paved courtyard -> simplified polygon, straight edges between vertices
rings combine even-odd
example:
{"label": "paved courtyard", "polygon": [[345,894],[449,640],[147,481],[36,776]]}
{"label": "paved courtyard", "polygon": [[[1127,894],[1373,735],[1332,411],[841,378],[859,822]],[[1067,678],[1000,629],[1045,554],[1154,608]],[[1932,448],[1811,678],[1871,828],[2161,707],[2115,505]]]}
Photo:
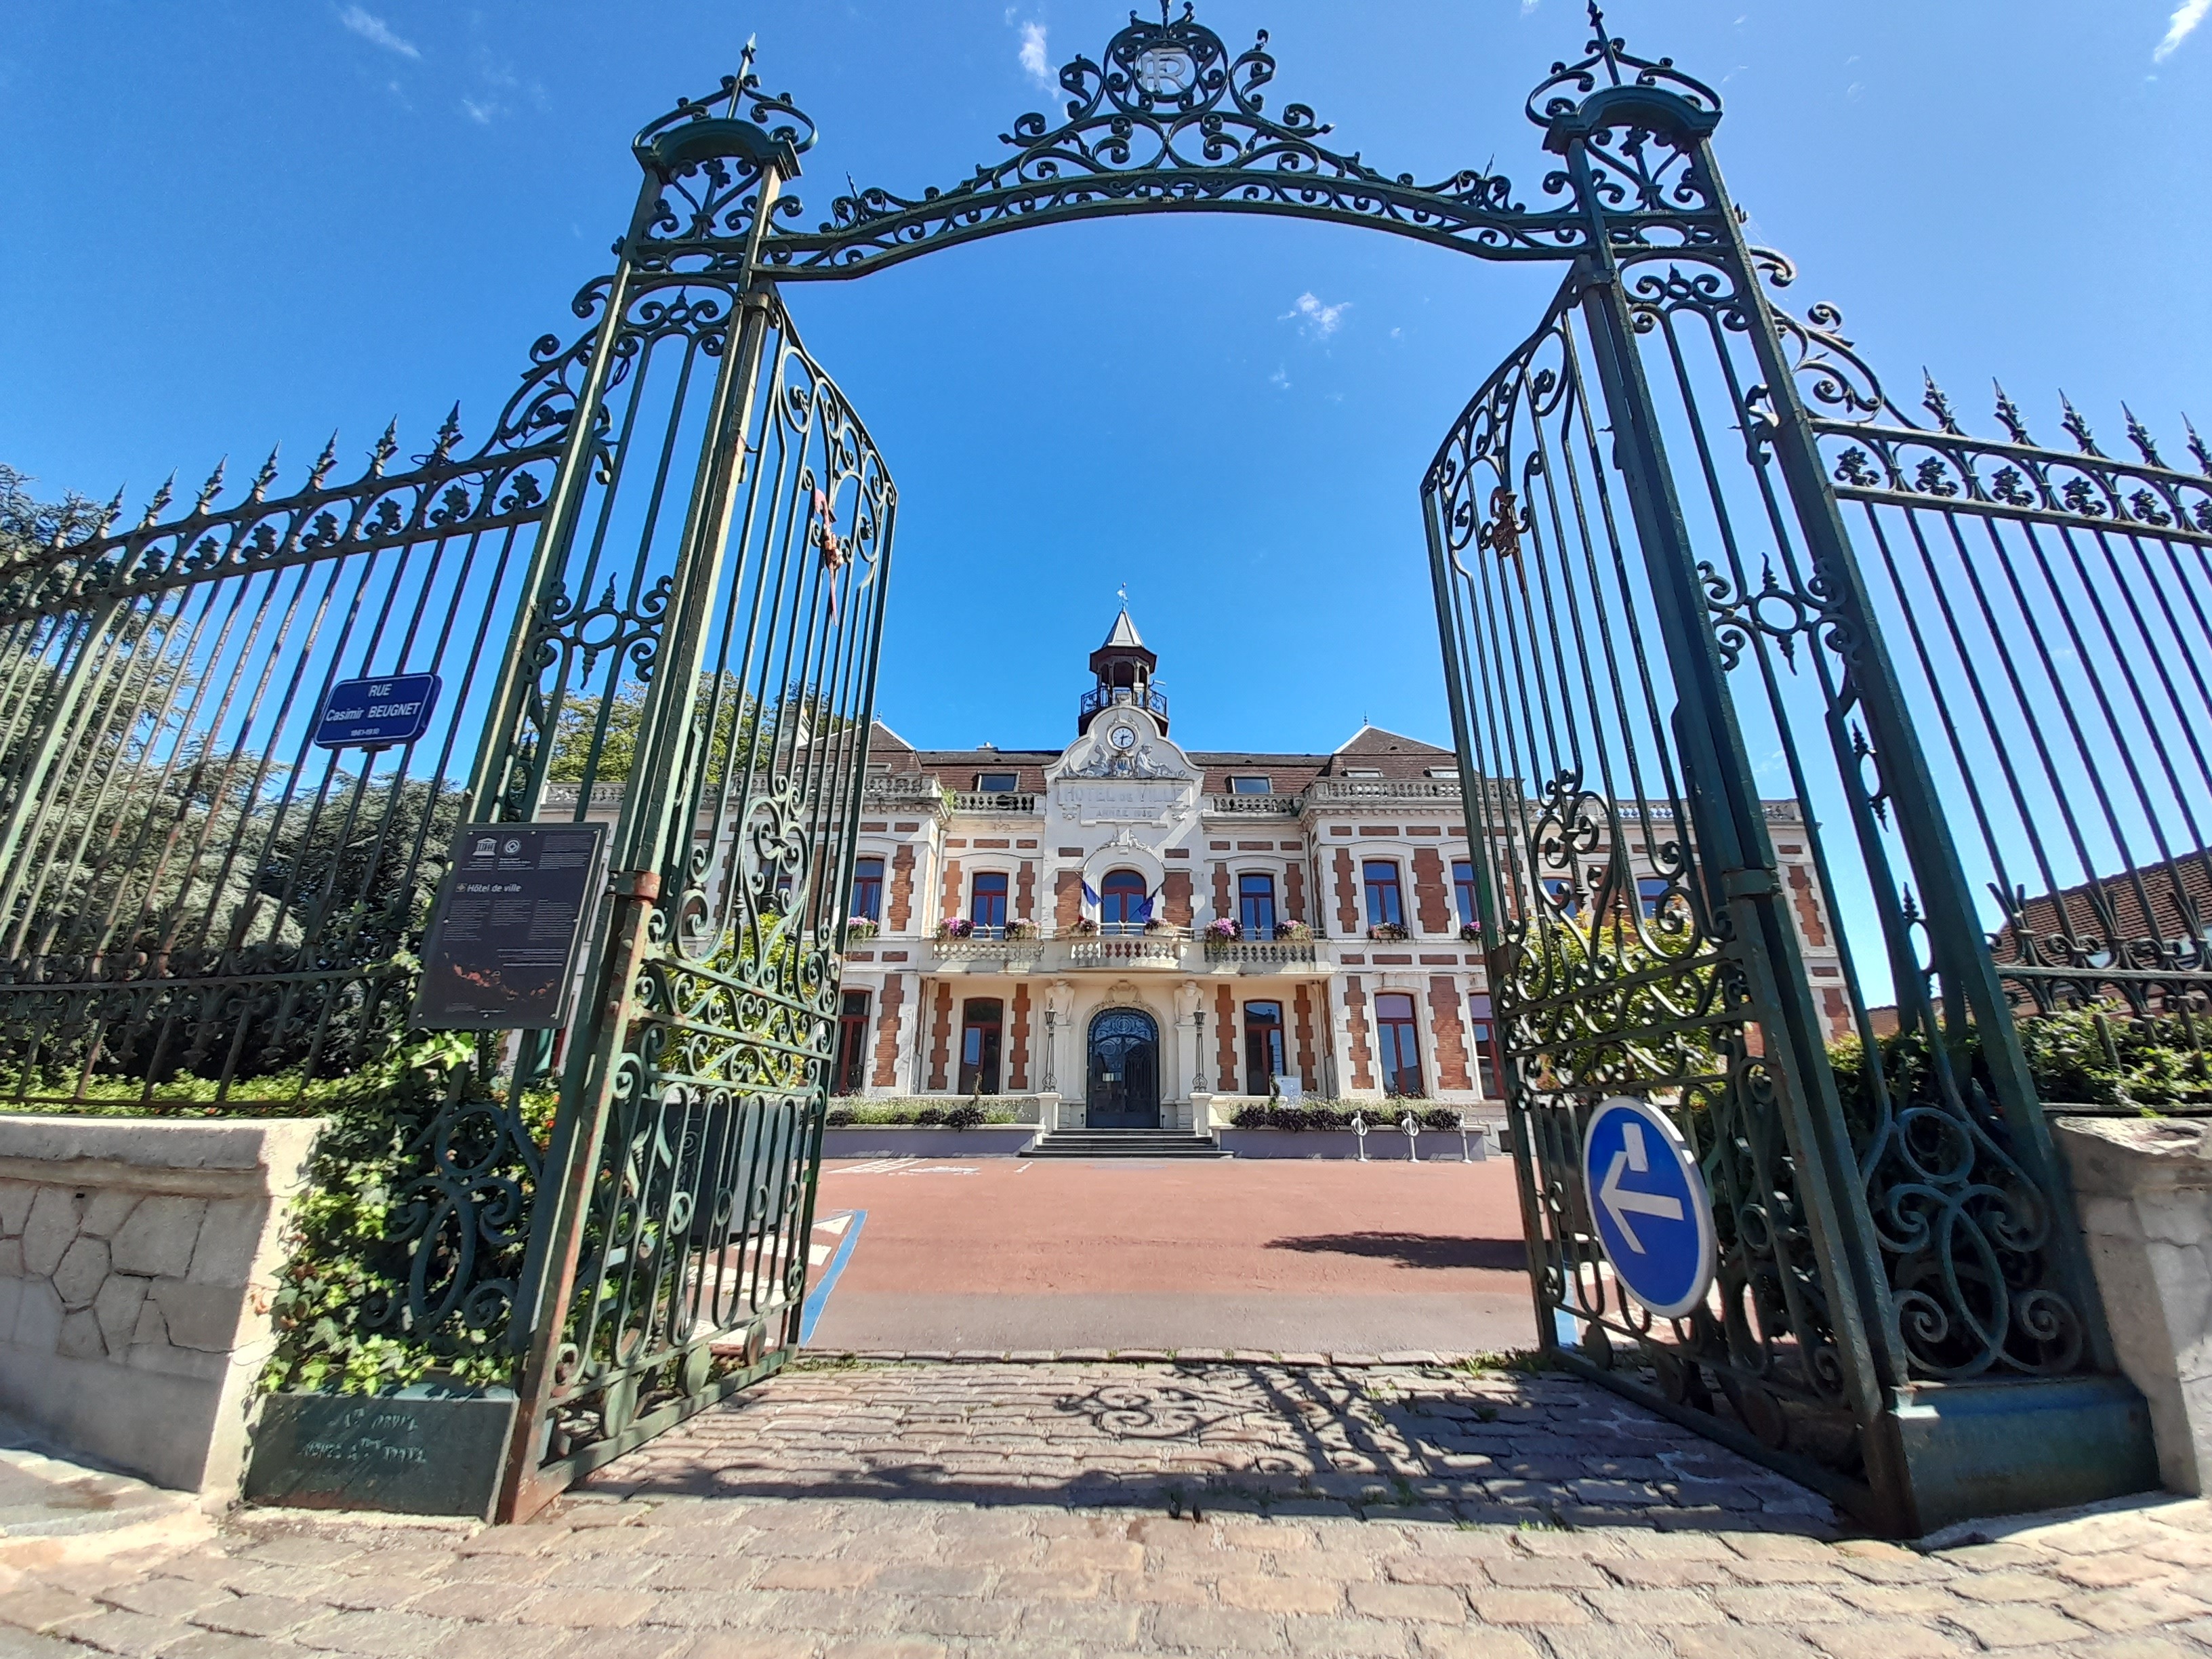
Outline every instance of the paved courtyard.
{"label": "paved courtyard", "polygon": [[471,1659],[1097,1659],[1124,1655],[1399,1656],[1425,1659],[1917,1659],[1985,1652],[2076,1659],[2201,1659],[2212,1647],[2212,1509],[2172,1499],[1928,1553],[1846,1535],[1823,1500],[1591,1388],[1553,1377],[1408,1365],[1304,1365],[1214,1363],[861,1364],[799,1370],[615,1463],[534,1524],[502,1529],[258,1510],[235,1515],[213,1542],[175,1554],[0,1571],[0,1656],[416,1655]]}
{"label": "paved courtyard", "polygon": [[1480,1352],[1528,1347],[1535,1333],[1511,1160],[1412,1164],[1310,1159],[1164,1162],[947,1157],[830,1162],[823,1166],[818,1212],[866,1211],[865,1222],[811,1340],[828,1351],[986,1351],[1198,1347],[1374,1353],[1401,1350]]}

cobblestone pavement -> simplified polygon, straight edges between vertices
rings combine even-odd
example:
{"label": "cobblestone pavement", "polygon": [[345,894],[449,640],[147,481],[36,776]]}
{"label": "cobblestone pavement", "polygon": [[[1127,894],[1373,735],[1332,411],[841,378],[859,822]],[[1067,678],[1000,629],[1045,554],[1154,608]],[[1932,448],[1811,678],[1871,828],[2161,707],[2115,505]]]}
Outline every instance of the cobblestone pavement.
{"label": "cobblestone pavement", "polygon": [[520,1659],[1103,1659],[1123,1655],[1401,1656],[1403,1659],[1915,1659],[1983,1652],[2088,1659],[2203,1659],[2212,1651],[2212,1507],[2167,1499],[1931,1553],[1844,1535],[1822,1500],[1595,1389],[1559,1379],[1407,1366],[1062,1363],[866,1365],[789,1374],[615,1464],[537,1522],[502,1530],[264,1510],[236,1514],[214,1544],[170,1557],[15,1574],[0,1594],[0,1654],[212,1659],[273,1653]]}

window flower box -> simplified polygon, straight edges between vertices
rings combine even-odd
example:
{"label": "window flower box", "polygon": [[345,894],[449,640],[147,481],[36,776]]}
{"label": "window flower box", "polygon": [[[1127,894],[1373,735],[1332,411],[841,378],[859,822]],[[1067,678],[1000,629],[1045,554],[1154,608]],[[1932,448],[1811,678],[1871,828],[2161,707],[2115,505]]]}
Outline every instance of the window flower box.
{"label": "window flower box", "polygon": [[1146,935],[1156,937],[1171,933],[1174,930],[1173,925],[1162,919],[1154,918],[1145,922],[1143,931]]}
{"label": "window flower box", "polygon": [[1027,941],[1035,939],[1040,935],[1036,921],[1018,919],[1005,923],[1001,937],[1007,941]]}
{"label": "window flower box", "polygon": [[879,926],[877,921],[863,916],[855,916],[848,919],[846,935],[848,943],[854,944],[873,940],[878,934]]}
{"label": "window flower box", "polygon": [[1483,933],[1482,925],[1478,922],[1464,923],[1459,930],[1459,937],[1463,943],[1478,944],[1481,942]]}
{"label": "window flower box", "polygon": [[1370,940],[1393,942],[1407,940],[1411,937],[1407,928],[1400,923],[1386,923],[1376,924],[1369,928],[1367,936]]}
{"label": "window flower box", "polygon": [[1206,924],[1202,934],[1205,943],[1210,945],[1224,945],[1240,940],[1244,936],[1241,923],[1229,918],[1218,918]]}
{"label": "window flower box", "polygon": [[1302,921],[1286,921],[1275,924],[1273,937],[1279,941],[1302,943],[1310,942],[1315,936],[1310,925]]}
{"label": "window flower box", "polygon": [[1080,917],[1073,923],[1070,932],[1075,937],[1090,938],[1097,936],[1100,931],[1100,925],[1097,920],[1088,917]]}
{"label": "window flower box", "polygon": [[939,925],[938,937],[945,939],[967,939],[973,936],[975,930],[973,922],[963,917],[954,915],[945,918]]}

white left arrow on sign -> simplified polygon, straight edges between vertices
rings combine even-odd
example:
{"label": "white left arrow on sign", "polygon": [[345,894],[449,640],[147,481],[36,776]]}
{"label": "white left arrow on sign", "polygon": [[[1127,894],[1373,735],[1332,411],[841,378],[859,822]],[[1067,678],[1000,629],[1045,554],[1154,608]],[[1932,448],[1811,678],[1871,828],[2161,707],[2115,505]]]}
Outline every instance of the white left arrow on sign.
{"label": "white left arrow on sign", "polygon": [[1643,1124],[1632,1119],[1622,1124],[1622,1146],[1614,1154],[1598,1194],[1630,1249],[1638,1255],[1648,1253],[1628,1219],[1631,1212],[1679,1222],[1686,1216],[1682,1201],[1674,1196],[1624,1188],[1621,1181],[1624,1172],[1648,1173],[1649,1163]]}

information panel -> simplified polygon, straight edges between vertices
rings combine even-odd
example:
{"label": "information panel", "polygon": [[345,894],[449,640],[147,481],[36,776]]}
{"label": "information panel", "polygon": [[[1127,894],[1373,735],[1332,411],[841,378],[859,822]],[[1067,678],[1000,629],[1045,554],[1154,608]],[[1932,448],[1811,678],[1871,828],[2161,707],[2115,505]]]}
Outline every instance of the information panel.
{"label": "information panel", "polygon": [[422,1028],[454,1030],[554,1030],[564,1025],[586,921],[597,894],[596,878],[605,825],[570,823],[550,825],[486,824],[464,827],[455,841],[451,866],[432,916],[413,1019]]}
{"label": "information panel", "polygon": [[347,681],[332,685],[327,695],[313,740],[317,745],[332,749],[352,746],[378,749],[416,742],[428,731],[441,683],[435,674],[417,674]]}

